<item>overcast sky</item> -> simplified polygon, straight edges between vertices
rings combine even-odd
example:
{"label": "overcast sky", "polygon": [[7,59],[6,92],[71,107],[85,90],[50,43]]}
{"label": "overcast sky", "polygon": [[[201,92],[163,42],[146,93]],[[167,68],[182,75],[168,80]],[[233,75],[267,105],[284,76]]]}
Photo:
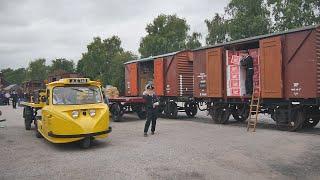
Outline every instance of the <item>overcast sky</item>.
{"label": "overcast sky", "polygon": [[0,0],[0,69],[9,67],[13,68],[26,67],[31,60],[38,58],[46,58],[48,65],[52,59],[62,57],[73,60],[76,62],[80,59],[81,53],[86,52],[86,45],[92,41],[93,37],[98,36],[104,39],[116,34],[121,38],[123,47],[137,54],[140,40],[146,34],[145,30],[146,24],[151,22],[158,14],[175,14],[186,19],[192,31],[202,32],[204,38],[207,32],[204,20],[211,17],[216,13],[222,13],[229,0],[121,0],[107,0],[103,1],[93,0],[6,0]]}

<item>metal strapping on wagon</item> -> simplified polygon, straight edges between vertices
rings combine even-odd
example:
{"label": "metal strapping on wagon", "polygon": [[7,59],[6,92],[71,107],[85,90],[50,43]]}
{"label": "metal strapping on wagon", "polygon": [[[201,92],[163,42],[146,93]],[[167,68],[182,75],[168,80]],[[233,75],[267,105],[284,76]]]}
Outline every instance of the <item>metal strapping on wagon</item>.
{"label": "metal strapping on wagon", "polygon": [[175,55],[176,54],[182,51],[175,51],[177,52],[173,52],[165,54],[155,56],[151,56],[149,57],[143,58],[136,60],[129,61],[123,64],[128,64],[137,62],[152,61],[158,58],[162,58]]}

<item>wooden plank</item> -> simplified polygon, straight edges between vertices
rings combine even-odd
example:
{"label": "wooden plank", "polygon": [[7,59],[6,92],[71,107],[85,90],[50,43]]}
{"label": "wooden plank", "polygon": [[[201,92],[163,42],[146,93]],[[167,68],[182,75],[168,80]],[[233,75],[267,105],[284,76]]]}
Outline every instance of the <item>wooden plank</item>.
{"label": "wooden plank", "polygon": [[260,40],[260,53],[261,87],[261,94],[262,98],[281,98],[283,97],[282,82],[282,57],[281,40],[281,36],[277,36],[277,37],[268,38],[266,39]]}
{"label": "wooden plank", "polygon": [[129,69],[130,73],[129,71],[130,77],[130,95],[133,96],[137,96],[138,94],[138,76],[137,67],[137,63],[132,63],[132,65],[131,63],[129,67],[130,71]]}
{"label": "wooden plank", "polygon": [[215,48],[213,49],[208,49],[206,53],[206,65],[207,83],[207,91],[208,97],[222,97],[222,85],[223,79],[222,72],[223,74],[222,67],[222,61],[223,63],[222,56],[222,48]]}
{"label": "wooden plank", "polygon": [[155,91],[156,95],[161,96],[165,95],[164,94],[164,69],[163,58],[159,58],[154,61],[154,83]]}

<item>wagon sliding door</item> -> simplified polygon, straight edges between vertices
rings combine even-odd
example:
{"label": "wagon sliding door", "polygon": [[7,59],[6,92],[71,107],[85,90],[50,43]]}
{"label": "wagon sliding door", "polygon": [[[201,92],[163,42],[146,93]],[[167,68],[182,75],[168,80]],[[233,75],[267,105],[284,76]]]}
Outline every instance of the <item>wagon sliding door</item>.
{"label": "wagon sliding door", "polygon": [[259,45],[260,43],[260,62],[261,88],[261,94],[262,98],[282,98],[283,94],[282,89],[282,61],[281,42],[281,38],[282,37],[279,36],[270,38],[260,40]]}
{"label": "wagon sliding door", "polygon": [[125,68],[127,69],[125,69],[126,85],[126,96],[137,96],[138,94],[138,86],[137,82],[138,78],[137,67],[137,63],[130,63],[132,64],[127,64]]}
{"label": "wagon sliding door", "polygon": [[222,64],[223,60],[222,53],[223,49],[221,48],[215,48],[213,49],[208,49],[206,53],[206,63],[207,87],[207,93],[208,97],[222,97],[222,86],[223,78],[222,74],[223,74],[222,68],[223,68]]}
{"label": "wagon sliding door", "polygon": [[164,69],[163,58],[159,58],[155,60],[154,61],[154,83],[155,91],[156,95],[161,96],[165,95],[164,94]]}

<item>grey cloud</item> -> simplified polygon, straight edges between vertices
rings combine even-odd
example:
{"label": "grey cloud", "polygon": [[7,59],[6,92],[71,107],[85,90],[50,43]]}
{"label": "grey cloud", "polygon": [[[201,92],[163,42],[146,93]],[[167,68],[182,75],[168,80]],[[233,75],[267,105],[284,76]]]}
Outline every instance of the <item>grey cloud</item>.
{"label": "grey cloud", "polygon": [[204,0],[200,1],[192,0],[164,0],[160,1],[156,0],[125,0],[121,1],[113,0],[97,0],[93,1],[81,0],[73,1],[69,0],[41,1],[43,0],[27,0],[23,1],[13,0],[8,1],[0,0],[0,69],[8,67],[16,68],[21,67],[26,67],[32,59],[43,57],[49,60],[59,57],[63,57],[77,61],[86,50],[86,45],[91,42],[93,37],[98,36],[105,38],[109,37],[113,35],[118,35],[121,39],[125,49],[138,53],[139,44],[141,37],[145,35],[145,26],[153,20],[158,14],[176,14],[180,17],[185,17],[190,26],[192,31],[201,32],[205,37],[206,31],[204,20],[212,17],[215,12],[222,13],[228,1],[229,0]]}

